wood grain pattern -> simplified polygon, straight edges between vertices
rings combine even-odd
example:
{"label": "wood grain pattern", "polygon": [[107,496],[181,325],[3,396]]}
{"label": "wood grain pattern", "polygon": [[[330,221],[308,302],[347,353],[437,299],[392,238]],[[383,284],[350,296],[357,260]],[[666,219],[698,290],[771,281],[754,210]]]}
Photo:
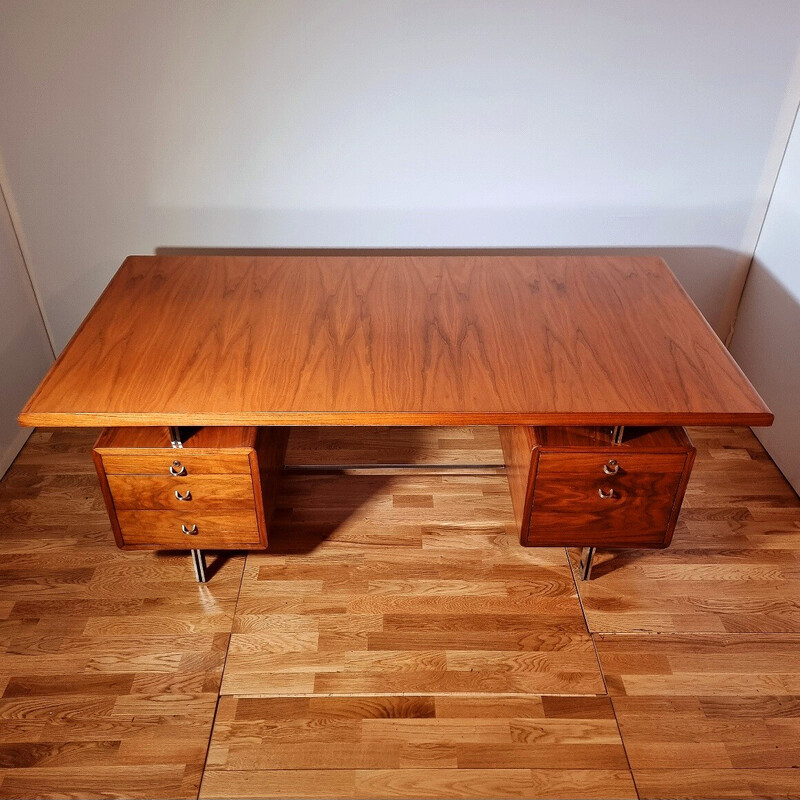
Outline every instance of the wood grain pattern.
{"label": "wood grain pattern", "polygon": [[354,698],[221,698],[200,797],[425,798],[636,797],[622,743],[608,698],[561,698],[530,696],[522,698],[454,698],[407,696],[370,696]]}
{"label": "wood grain pattern", "polygon": [[267,545],[267,528],[278,486],[289,433],[287,428],[243,428],[201,429],[187,439],[181,449],[171,447],[166,427],[141,429],[104,429],[94,446],[93,457],[117,546],[126,549],[262,549]]}
{"label": "wood grain pattern", "polygon": [[118,449],[110,450],[96,448],[101,455],[104,469],[107,474],[121,474],[170,476],[169,467],[174,466],[177,471],[184,469],[186,475],[250,474],[251,469],[249,451],[242,450],[228,453],[219,451],[195,452],[187,451],[175,452],[170,450],[156,451]]}
{"label": "wood grain pattern", "polygon": [[[656,481],[645,475],[637,476],[638,480],[612,486],[606,481],[582,477],[570,480],[563,478],[537,480],[534,503],[526,544],[530,546],[551,546],[556,545],[606,547],[611,548],[664,547],[669,533],[669,524],[681,473]],[[614,491],[614,497],[601,500],[599,490]]]}
{"label": "wood grain pattern", "polygon": [[254,477],[258,475],[260,490],[255,493],[255,508],[261,529],[265,531],[264,544],[269,543],[265,533],[268,531],[279,490],[290,432],[288,428],[260,428],[256,438],[256,449],[250,454],[251,470]]}
{"label": "wood grain pattern", "polygon": [[[236,651],[292,658],[301,652],[387,656],[420,677],[433,649],[445,649],[455,669],[503,665],[505,681],[537,668],[561,687],[559,697],[532,691],[509,696],[487,681],[468,696],[454,692],[386,692],[383,686],[359,695],[223,697],[201,796],[252,797],[621,797],[634,795],[611,725],[609,698],[563,675],[592,646],[579,614],[559,619],[554,609],[565,601],[564,550],[538,551],[552,560],[531,564],[515,537],[502,475],[476,474],[467,467],[406,484],[407,475],[297,475],[278,499],[283,528],[299,535],[274,564],[263,555],[248,559],[262,575],[249,575],[239,615],[234,612],[245,559],[233,554],[206,587],[195,584],[186,555],[120,552],[112,545],[90,454],[94,431],[36,431],[0,486],[0,798],[195,798],[204,764],[227,645],[236,615]],[[750,431],[692,429],[699,456],[672,549],[599,554],[592,581],[578,584],[620,730],[641,798],[800,798],[798,782],[800,503]],[[401,451],[428,464],[454,461],[497,463],[497,432],[421,430],[388,433],[390,464]],[[298,435],[291,463],[317,463],[337,459],[337,442],[350,440],[343,465],[357,452],[382,460],[369,432],[330,430]],[[380,628],[368,609],[342,616],[340,589],[370,587],[353,601],[407,605],[384,614]],[[539,611],[502,613],[491,604],[519,601],[530,586]],[[319,496],[314,487],[345,480],[345,491],[325,490],[301,524],[302,505]],[[281,714],[290,719],[286,742],[270,732]],[[381,739],[380,747],[366,747],[355,735]],[[511,748],[497,741],[513,729]],[[414,561],[421,573],[403,572]],[[440,605],[463,602],[461,611]]]}
{"label": "wood grain pattern", "polygon": [[430,468],[445,466],[452,470],[460,466],[471,468],[478,465],[503,469],[503,461],[497,426],[465,427],[386,427],[295,427],[291,429],[290,443],[285,462],[289,468],[313,465],[344,469],[353,465],[378,468],[389,466],[402,467],[409,465]]}
{"label": "wood grain pattern", "polygon": [[[198,474],[184,477],[144,475],[108,475],[109,486],[117,509],[169,509],[184,512],[218,510],[254,507],[254,490],[252,478],[248,475],[216,475]],[[183,498],[190,492],[191,500],[181,500],[174,494],[177,490]]]}
{"label": "wood grain pattern", "polygon": [[234,554],[218,569],[213,582],[201,587],[195,584],[187,555],[121,552],[114,546],[91,458],[91,447],[97,431],[36,431],[0,487],[0,798],[190,798],[197,797],[244,560]]}
{"label": "wood grain pattern", "polygon": [[532,432],[532,438],[546,448],[557,450],[563,448],[578,450],[610,449],[619,454],[624,454],[627,459],[638,459],[637,450],[652,452],[680,454],[684,453],[689,442],[685,431],[678,427],[626,427],[622,441],[618,444],[612,444],[612,430],[607,427],[537,427]]}
{"label": "wood grain pattern", "polygon": [[[117,514],[123,545],[127,547],[136,546],[169,549],[230,549],[263,547],[253,501],[249,508],[219,511],[177,510],[118,510]],[[187,535],[181,530],[182,525],[199,532],[195,535]]]}
{"label": "wood grain pattern", "polygon": [[[232,427],[191,427],[181,429],[184,454],[225,453],[231,450],[235,454],[242,450],[248,450],[252,448],[258,432],[256,428],[251,426],[236,426]],[[136,450],[172,451],[170,434],[167,425],[138,427],[108,427],[103,430],[96,444],[101,450],[108,449],[130,448]]]}
{"label": "wood grain pattern", "polygon": [[533,797],[545,800],[574,800],[635,797],[626,773],[610,770],[434,770],[421,768],[404,770],[315,770],[311,771],[291,770],[252,772],[209,772],[200,797],[240,799],[251,798],[256,790],[262,798],[358,798],[365,800],[384,798],[431,800],[484,800],[488,797],[506,800],[528,800]]}
{"label": "wood grain pattern", "polygon": [[224,693],[257,695],[498,692],[502,693],[599,692],[604,691],[563,550],[525,549],[518,544],[504,475],[357,475],[335,474],[287,474],[273,517],[269,552],[248,556],[225,673]]}
{"label": "wood grain pattern", "polygon": [[131,257],[127,259],[19,417],[24,425],[349,425],[390,424],[416,425],[511,424],[570,425],[770,424],[773,417],[661,259],[650,257],[399,256],[395,257]]}
{"label": "wood grain pattern", "polygon": [[250,455],[256,447],[259,432],[257,428],[250,426],[218,427],[205,427],[189,429],[183,448],[172,448],[167,425],[145,427],[112,427],[103,429],[93,449],[101,456],[105,474],[155,475],[172,477],[169,468],[178,462],[177,470],[184,469],[187,475],[251,474]]}
{"label": "wood grain pattern", "polygon": [[533,428],[529,426],[499,426],[499,434],[514,513],[521,541],[527,538],[527,531],[529,526],[531,507],[531,473],[532,455],[535,442],[533,435]]}
{"label": "wood grain pattern", "polygon": [[696,452],[683,428],[628,428],[628,438],[620,445],[611,445],[609,428],[546,428],[514,426],[501,428],[501,441],[508,466],[508,479],[522,544],[530,546],[664,547],[670,542]]}
{"label": "wood grain pattern", "polygon": [[668,634],[659,636],[597,636],[597,646],[640,798],[800,798],[800,635],[694,635]]}
{"label": "wood grain pattern", "polygon": [[[690,433],[697,450],[697,458],[670,549],[653,552],[638,550],[597,553],[592,580],[581,585],[582,604],[593,633],[647,633],[659,634],[690,631],[700,633],[800,633],[800,501],[749,430],[693,428]],[[579,553],[572,552],[573,564]]]}

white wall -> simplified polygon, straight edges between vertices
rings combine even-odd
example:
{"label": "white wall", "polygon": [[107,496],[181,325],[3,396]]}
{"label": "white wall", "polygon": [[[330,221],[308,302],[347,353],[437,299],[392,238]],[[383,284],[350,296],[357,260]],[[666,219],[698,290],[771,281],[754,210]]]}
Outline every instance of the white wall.
{"label": "white wall", "polygon": [[53,360],[52,352],[19,247],[5,198],[0,187],[0,479],[6,471],[31,432],[18,426],[16,420],[19,410],[34,390]]}
{"label": "white wall", "polygon": [[735,357],[775,414],[773,427],[754,430],[794,488],[800,493],[800,122],[796,122],[779,175],[757,247],[754,262],[746,285],[731,347]]}
{"label": "white wall", "polygon": [[62,347],[125,255],[171,246],[494,247],[654,247],[660,250],[718,331],[727,332],[777,164],[788,130],[783,117],[800,28],[800,4],[794,0],[543,0],[350,0],[213,0],[0,0],[0,148],[56,347]]}

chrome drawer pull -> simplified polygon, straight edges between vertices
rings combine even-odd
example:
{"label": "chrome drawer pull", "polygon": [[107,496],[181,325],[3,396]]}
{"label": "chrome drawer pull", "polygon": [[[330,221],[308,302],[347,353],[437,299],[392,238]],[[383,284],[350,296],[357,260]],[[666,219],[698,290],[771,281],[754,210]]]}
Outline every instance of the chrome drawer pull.
{"label": "chrome drawer pull", "polygon": [[603,472],[607,475],[614,475],[618,474],[620,470],[620,466],[615,459],[612,459],[608,461],[608,463],[603,465]]}
{"label": "chrome drawer pull", "polygon": [[181,495],[180,490],[175,490],[174,494],[177,500],[182,501],[192,501],[192,495],[190,490],[186,491],[185,495]]}
{"label": "chrome drawer pull", "polygon": [[598,488],[598,494],[601,499],[609,499],[614,497],[615,493],[613,489],[609,489],[606,493],[603,488]]}
{"label": "chrome drawer pull", "polygon": [[183,476],[187,474],[185,466],[183,466],[179,460],[175,460],[169,468],[170,474],[177,477],[179,476]]}
{"label": "chrome drawer pull", "polygon": [[187,528],[186,524],[182,524],[181,527],[183,533],[189,535],[197,535],[199,532],[196,524],[193,524],[191,528]]}

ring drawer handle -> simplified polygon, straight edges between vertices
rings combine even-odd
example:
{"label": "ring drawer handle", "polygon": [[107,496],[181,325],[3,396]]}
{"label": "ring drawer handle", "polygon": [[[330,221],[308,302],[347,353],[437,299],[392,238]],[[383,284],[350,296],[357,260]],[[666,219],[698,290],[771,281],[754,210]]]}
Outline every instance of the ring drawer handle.
{"label": "ring drawer handle", "polygon": [[190,490],[187,490],[185,494],[181,496],[180,490],[175,490],[174,494],[177,500],[182,501],[187,501],[187,502],[192,500],[192,495]]}
{"label": "ring drawer handle", "polygon": [[606,491],[602,488],[598,488],[598,494],[601,499],[609,499],[614,497],[615,493],[613,488]]}
{"label": "ring drawer handle", "polygon": [[615,459],[612,459],[602,466],[603,472],[607,475],[614,475],[618,474],[620,470],[620,466]]}
{"label": "ring drawer handle", "polygon": [[191,528],[187,528],[186,524],[182,524],[181,527],[183,533],[189,535],[197,535],[199,532],[196,524],[193,524]]}
{"label": "ring drawer handle", "polygon": [[169,468],[170,474],[176,477],[186,475],[187,473],[185,466],[183,466],[181,462],[176,459]]}

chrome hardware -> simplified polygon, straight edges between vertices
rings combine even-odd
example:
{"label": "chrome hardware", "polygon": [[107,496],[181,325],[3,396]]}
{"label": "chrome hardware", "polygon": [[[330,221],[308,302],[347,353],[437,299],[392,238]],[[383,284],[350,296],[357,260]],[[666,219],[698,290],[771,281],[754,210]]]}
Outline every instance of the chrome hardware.
{"label": "chrome hardware", "polygon": [[611,430],[611,440],[612,444],[618,445],[622,443],[624,435],[625,426],[614,426]]}
{"label": "chrome hardware", "polygon": [[186,524],[182,524],[181,527],[183,533],[189,535],[197,535],[199,532],[196,524],[193,524],[191,528],[187,528]]}
{"label": "chrome hardware", "polygon": [[193,565],[197,581],[204,584],[207,580],[205,556],[204,551],[192,549],[191,553]]}
{"label": "chrome hardware", "polygon": [[183,448],[183,439],[180,427],[174,426],[169,426],[169,432],[171,444],[172,448]]}
{"label": "chrome hardware", "polygon": [[614,475],[618,474],[620,470],[620,466],[615,459],[612,459],[602,466],[603,472],[607,475]]}
{"label": "chrome hardware", "polygon": [[176,477],[186,475],[187,473],[185,466],[183,466],[179,460],[175,460],[169,468],[170,474]]}
{"label": "chrome hardware", "polygon": [[585,581],[590,579],[596,547],[584,547],[581,552],[581,556],[579,566],[580,580]]}
{"label": "chrome hardware", "polygon": [[601,499],[609,499],[614,497],[615,493],[613,489],[609,489],[606,493],[603,488],[598,488],[598,494]]}
{"label": "chrome hardware", "polygon": [[175,490],[174,494],[177,500],[182,501],[192,501],[192,495],[190,490],[187,490],[185,494],[182,496],[179,490]]}

